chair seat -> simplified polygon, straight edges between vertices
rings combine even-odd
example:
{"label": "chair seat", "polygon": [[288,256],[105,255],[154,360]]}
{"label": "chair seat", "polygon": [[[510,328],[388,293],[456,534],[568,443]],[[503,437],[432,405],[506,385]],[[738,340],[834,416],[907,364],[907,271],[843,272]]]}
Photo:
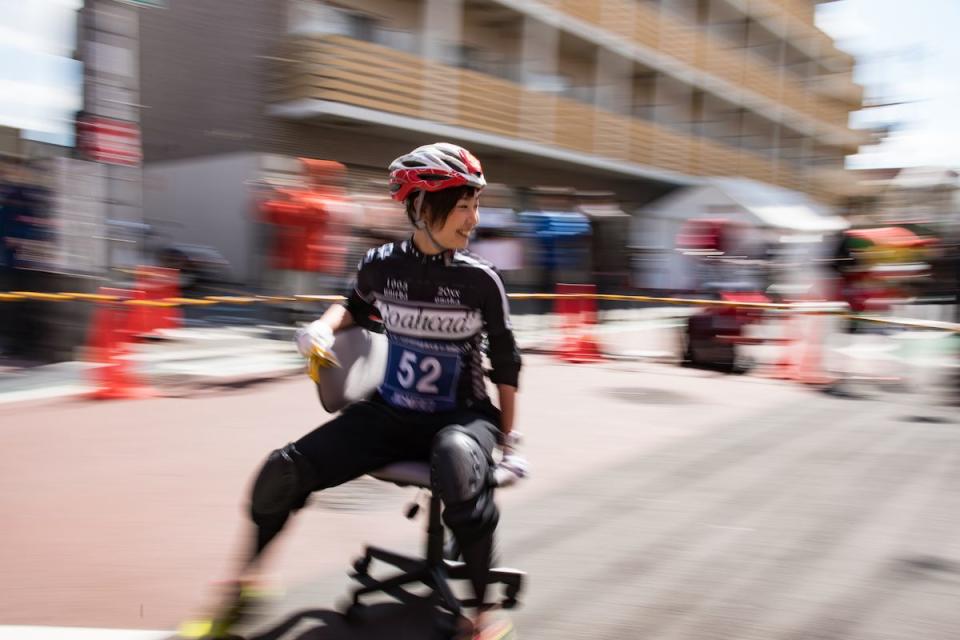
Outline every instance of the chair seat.
{"label": "chair seat", "polygon": [[370,473],[373,478],[405,486],[414,486],[422,488],[430,488],[431,484],[430,466],[427,462],[419,461],[400,461],[388,465]]}

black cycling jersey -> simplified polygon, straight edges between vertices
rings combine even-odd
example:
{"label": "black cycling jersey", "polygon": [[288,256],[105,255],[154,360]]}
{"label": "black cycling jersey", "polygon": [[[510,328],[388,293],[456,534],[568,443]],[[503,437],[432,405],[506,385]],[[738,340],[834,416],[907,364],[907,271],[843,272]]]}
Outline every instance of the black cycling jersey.
{"label": "black cycling jersey", "polygon": [[483,371],[481,346],[483,334],[487,335],[489,345],[488,354],[492,370],[490,377],[494,383],[517,387],[521,360],[512,332],[507,296],[500,276],[490,263],[467,251],[458,250],[429,255],[417,250],[412,238],[400,243],[389,243],[369,251],[359,264],[355,283],[345,305],[357,324],[373,330],[385,330],[390,344],[387,371],[379,391],[384,400],[396,407],[431,413],[472,407],[488,401]]}

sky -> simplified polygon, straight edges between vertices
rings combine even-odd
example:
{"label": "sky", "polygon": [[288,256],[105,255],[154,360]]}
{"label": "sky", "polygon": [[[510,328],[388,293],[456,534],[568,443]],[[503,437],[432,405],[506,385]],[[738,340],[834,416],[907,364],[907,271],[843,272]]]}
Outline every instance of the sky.
{"label": "sky", "polygon": [[[855,80],[866,86],[866,97],[903,104],[853,113],[853,126],[894,125],[894,131],[881,146],[866,148],[848,159],[848,167],[939,165],[960,168],[960,82],[957,78],[960,67],[960,0],[838,0],[818,5],[817,24],[836,40],[838,46],[858,57]],[[83,0],[0,0],[0,124],[25,129],[27,138],[72,145],[72,117],[80,107],[81,65],[70,58],[74,44],[75,13]]]}
{"label": "sky", "polygon": [[73,140],[72,120],[81,103],[82,68],[79,62],[71,59],[75,40],[76,12],[83,0],[0,0],[0,125],[22,128],[28,139],[71,145]]}
{"label": "sky", "polygon": [[834,38],[838,47],[854,55],[858,61],[854,80],[866,87],[866,99],[875,99],[883,103],[902,102],[898,105],[869,109],[853,114],[851,121],[854,126],[895,125],[892,133],[882,145],[863,149],[846,161],[849,168],[932,165],[960,168],[960,83],[957,78],[960,67],[960,0],[842,0],[819,5],[817,15],[818,26]]}

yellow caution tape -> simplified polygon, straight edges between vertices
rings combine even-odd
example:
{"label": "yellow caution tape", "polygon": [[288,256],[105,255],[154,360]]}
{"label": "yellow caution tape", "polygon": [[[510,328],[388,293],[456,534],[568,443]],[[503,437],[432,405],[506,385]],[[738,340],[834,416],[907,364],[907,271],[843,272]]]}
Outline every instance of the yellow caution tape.
{"label": "yellow caution tape", "polygon": [[290,296],[258,296],[258,299],[264,302],[274,303],[275,302],[295,302],[297,298]]}
{"label": "yellow caution tape", "polygon": [[128,300],[124,300],[122,304],[136,306],[167,308],[181,306],[176,302],[175,302],[170,299],[159,299],[155,300],[141,299],[132,299]]}
{"label": "yellow caution tape", "polygon": [[522,300],[593,300],[612,301],[653,302],[669,304],[700,306],[709,306],[787,310],[794,307],[790,304],[751,302],[741,302],[718,300],[682,298],[672,298],[634,295],[577,293],[567,294],[519,293],[521,294],[508,294],[509,299]]}
{"label": "yellow caution tape", "polygon": [[22,291],[12,291],[10,294],[21,297],[21,299],[26,299],[52,301],[72,300],[74,295],[67,293],[51,293]]}
{"label": "yellow caution tape", "polygon": [[[745,302],[691,298],[676,298],[634,295],[579,293],[561,294],[539,293],[514,293],[507,296],[513,300],[590,300],[655,303],[677,305],[757,309],[775,311],[795,312],[807,315],[840,315],[849,319],[906,328],[949,331],[960,334],[960,324],[956,323],[907,319],[894,319],[851,314],[845,305],[838,303],[779,303]],[[301,302],[343,302],[346,298],[340,295],[246,296],[208,296],[200,298],[175,297],[149,300],[137,299],[128,299],[115,295],[92,293],[66,292],[53,293],[29,291],[0,292],[0,302],[9,301],[37,300],[54,302],[65,301],[119,302],[126,305],[153,307],[206,306],[221,304],[239,304]]]}
{"label": "yellow caution tape", "polygon": [[202,298],[183,298],[178,297],[174,298],[165,299],[177,305],[184,306],[208,306],[216,304],[218,302]]}
{"label": "yellow caution tape", "polygon": [[242,304],[247,304],[255,302],[258,302],[258,298],[247,296],[209,296],[204,299],[219,303]]}
{"label": "yellow caution tape", "polygon": [[343,296],[337,295],[297,295],[293,297],[298,301],[332,302],[339,302],[347,299]]}
{"label": "yellow caution tape", "polygon": [[123,300],[121,297],[114,295],[87,293],[76,293],[68,294],[64,293],[63,295],[70,295],[73,299],[77,300],[101,302],[110,302]]}

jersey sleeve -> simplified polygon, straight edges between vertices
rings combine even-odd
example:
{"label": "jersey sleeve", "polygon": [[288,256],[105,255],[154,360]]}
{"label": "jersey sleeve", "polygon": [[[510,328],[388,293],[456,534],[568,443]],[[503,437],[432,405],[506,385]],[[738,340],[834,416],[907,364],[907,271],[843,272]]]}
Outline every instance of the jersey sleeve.
{"label": "jersey sleeve", "polygon": [[356,324],[366,329],[377,332],[383,332],[383,325],[377,309],[374,305],[374,293],[373,284],[375,280],[377,249],[371,249],[358,265],[356,274],[347,291],[344,305],[353,318]]}
{"label": "jersey sleeve", "polygon": [[492,368],[490,378],[494,383],[518,387],[519,375],[521,367],[521,356],[516,344],[510,319],[508,298],[500,275],[495,269],[489,269],[490,283],[484,290],[482,311],[489,345],[488,354]]}

